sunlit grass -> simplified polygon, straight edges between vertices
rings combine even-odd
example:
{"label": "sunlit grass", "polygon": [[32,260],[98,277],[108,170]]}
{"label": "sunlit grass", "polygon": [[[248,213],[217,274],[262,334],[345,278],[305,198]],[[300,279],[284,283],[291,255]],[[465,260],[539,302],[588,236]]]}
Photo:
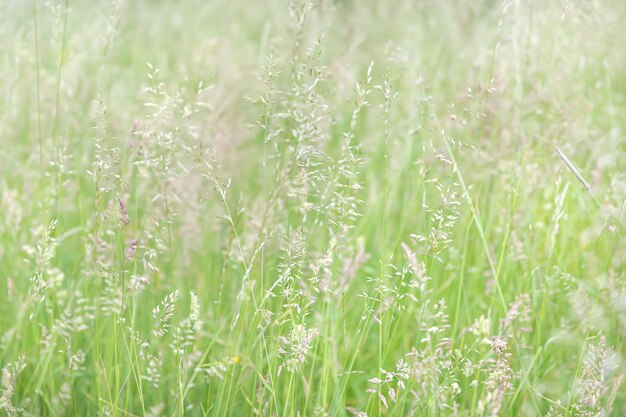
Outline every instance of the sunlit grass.
{"label": "sunlit grass", "polygon": [[626,329],[625,246],[624,242],[626,86],[626,11],[620,2],[424,1],[129,1],[90,1],[8,1],[0,5],[0,94],[0,415],[53,416],[443,416],[618,416],[626,413],[623,379]]}

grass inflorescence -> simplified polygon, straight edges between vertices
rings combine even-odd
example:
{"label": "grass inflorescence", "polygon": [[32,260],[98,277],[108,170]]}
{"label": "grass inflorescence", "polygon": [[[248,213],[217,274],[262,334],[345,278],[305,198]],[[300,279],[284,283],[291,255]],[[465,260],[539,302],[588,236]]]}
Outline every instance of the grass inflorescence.
{"label": "grass inflorescence", "polygon": [[0,415],[17,416],[563,416],[626,415],[626,287],[625,283],[626,133],[626,8],[619,1],[343,1],[323,0],[139,1],[10,0],[0,4],[0,156]]}

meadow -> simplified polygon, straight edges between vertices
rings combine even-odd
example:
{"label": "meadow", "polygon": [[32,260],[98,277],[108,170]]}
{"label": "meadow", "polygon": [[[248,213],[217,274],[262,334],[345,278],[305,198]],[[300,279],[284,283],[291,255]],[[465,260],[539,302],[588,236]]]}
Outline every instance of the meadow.
{"label": "meadow", "polygon": [[615,0],[383,0],[178,0],[4,0],[0,8],[0,416],[270,416],[274,417],[473,416],[626,416],[626,219],[626,3]]}

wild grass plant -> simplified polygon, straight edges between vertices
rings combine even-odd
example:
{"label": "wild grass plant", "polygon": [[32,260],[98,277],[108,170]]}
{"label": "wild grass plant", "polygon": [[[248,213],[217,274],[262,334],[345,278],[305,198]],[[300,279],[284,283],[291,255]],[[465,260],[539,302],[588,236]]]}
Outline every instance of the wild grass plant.
{"label": "wild grass plant", "polygon": [[310,0],[148,1],[9,0],[0,4],[0,336],[0,416],[625,416],[626,256],[624,212],[626,201],[626,5],[619,1],[352,1]]}

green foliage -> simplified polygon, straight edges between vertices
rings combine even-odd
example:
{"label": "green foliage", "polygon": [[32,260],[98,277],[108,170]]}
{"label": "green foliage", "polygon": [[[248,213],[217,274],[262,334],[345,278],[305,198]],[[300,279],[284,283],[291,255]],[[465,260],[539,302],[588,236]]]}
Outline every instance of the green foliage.
{"label": "green foliage", "polygon": [[0,4],[0,94],[0,415],[51,416],[602,416],[626,414],[624,389],[626,318],[624,215],[626,196],[626,40],[624,4],[610,1],[307,1],[20,1]]}

